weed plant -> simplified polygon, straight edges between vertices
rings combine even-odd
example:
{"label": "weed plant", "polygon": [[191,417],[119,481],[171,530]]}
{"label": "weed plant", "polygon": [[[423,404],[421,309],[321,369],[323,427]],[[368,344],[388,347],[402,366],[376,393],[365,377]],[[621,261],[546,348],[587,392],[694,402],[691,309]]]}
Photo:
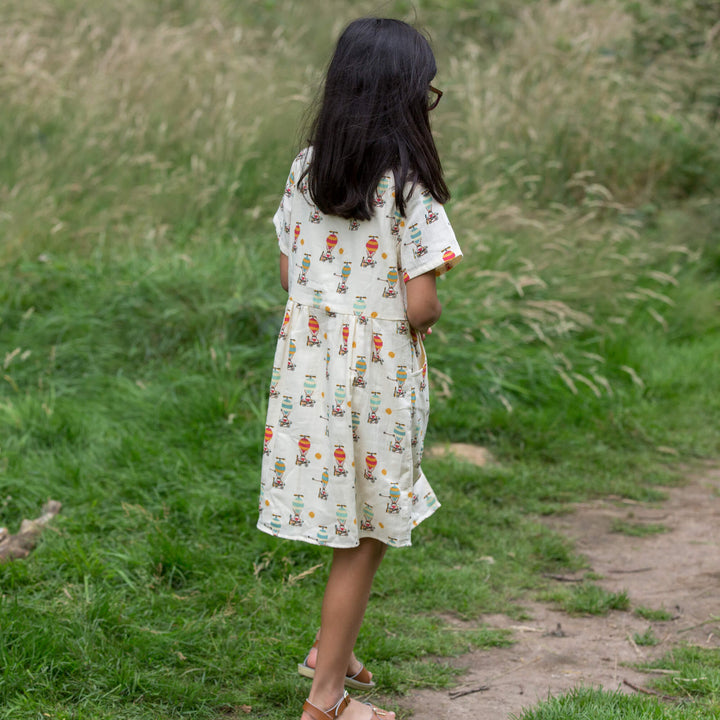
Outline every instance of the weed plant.
{"label": "weed plant", "polygon": [[[293,671],[312,641],[329,557],[322,549],[276,541],[253,530],[268,373],[284,299],[276,277],[277,252],[269,222],[301,135],[296,132],[341,25],[374,6],[342,0],[331,14],[314,2],[130,2],[7,0],[0,10],[0,134],[0,521],[13,531],[51,496],[65,507],[29,560],[0,565],[0,718],[212,718],[223,712],[278,719],[299,708],[306,690]],[[716,37],[701,31],[717,21],[711,4],[674,0],[649,3],[513,2],[484,4],[424,2],[416,21],[432,30],[445,97],[432,118],[454,198],[448,209],[467,258],[439,287],[445,313],[429,344],[433,410],[429,442],[465,441],[489,445],[497,462],[481,470],[450,458],[423,464],[445,507],[414,535],[415,549],[390,553],[375,588],[358,649],[389,693],[452,684],[458,671],[425,658],[510,643],[508,635],[482,624],[483,612],[505,612],[521,618],[523,599],[542,590],[541,573],[582,568],[569,543],[536,520],[577,500],[612,493],[642,500],[661,498],[661,485],[679,481],[675,462],[717,457],[720,414],[718,291],[718,49]],[[540,706],[536,713],[591,707],[594,716],[699,717],[692,706],[664,707],[654,700],[585,690]],[[598,608],[608,599],[597,586],[585,583],[568,600]],[[685,685],[685,694],[718,703],[713,681]],[[413,19],[409,3],[395,1],[383,11]],[[712,655],[698,653],[696,678],[714,668]],[[476,621],[471,631],[458,631],[448,616]]]}

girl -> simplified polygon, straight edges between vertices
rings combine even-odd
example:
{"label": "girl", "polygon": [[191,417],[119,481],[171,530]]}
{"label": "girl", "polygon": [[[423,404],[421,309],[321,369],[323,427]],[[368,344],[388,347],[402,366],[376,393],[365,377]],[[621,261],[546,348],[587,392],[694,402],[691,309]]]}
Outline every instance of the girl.
{"label": "girl", "polygon": [[427,116],[442,94],[430,85],[437,69],[427,39],[407,24],[392,19],[361,19],[350,24],[340,38],[327,73],[321,108],[311,128],[310,144],[293,162],[283,198],[274,220],[279,243],[281,284],[290,293],[274,359],[265,437],[258,528],[275,536],[333,547],[333,559],[322,605],[321,626],[316,645],[299,670],[314,679],[301,720],[392,720],[394,714],[350,700],[342,686],[372,688],[372,676],[352,654],[374,578],[387,546],[409,546],[411,530],[440,506],[420,466],[428,412],[428,379],[423,339],[441,313],[434,279],[459,261],[461,252],[442,205],[449,197]]}

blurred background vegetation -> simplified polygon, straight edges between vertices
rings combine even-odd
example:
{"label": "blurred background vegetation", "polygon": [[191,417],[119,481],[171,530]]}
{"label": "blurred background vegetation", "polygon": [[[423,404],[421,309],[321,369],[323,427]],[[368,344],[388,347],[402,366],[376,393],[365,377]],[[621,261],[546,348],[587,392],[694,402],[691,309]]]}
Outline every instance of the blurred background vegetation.
{"label": "blurred background vegetation", "polygon": [[[657,484],[678,478],[680,464],[719,456],[720,142],[720,6],[709,0],[352,2],[130,0],[118,6],[95,0],[5,0],[0,9],[0,459],[0,524],[15,528],[50,496],[66,504],[63,514],[30,561],[0,566],[0,717],[214,717],[247,705],[257,717],[284,718],[306,692],[292,672],[314,634],[327,559],[320,549],[275,542],[253,531],[268,372],[282,306],[271,218],[337,35],[352,18],[371,13],[401,17],[427,30],[436,51],[443,101],[431,118],[453,199],[447,208],[467,258],[439,287],[445,312],[429,347],[432,389],[431,441],[460,440],[488,445],[498,463],[481,471],[451,460],[430,460],[426,469],[446,508],[417,531],[418,548],[392,555],[375,591],[361,654],[382,675],[386,693],[452,682],[452,669],[421,663],[422,657],[508,641],[487,627],[462,637],[448,633],[438,611],[477,617],[488,611],[521,612],[522,596],[542,586],[541,570],[579,565],[566,543],[536,522],[537,515],[561,510],[567,502],[611,492],[646,500],[661,497]],[[475,560],[495,556],[491,568]]]}

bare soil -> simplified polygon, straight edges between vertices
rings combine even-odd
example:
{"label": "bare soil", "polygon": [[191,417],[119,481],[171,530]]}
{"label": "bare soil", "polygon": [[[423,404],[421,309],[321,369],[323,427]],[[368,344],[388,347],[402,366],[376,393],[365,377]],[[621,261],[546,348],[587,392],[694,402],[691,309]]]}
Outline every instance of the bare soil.
{"label": "bare soil", "polygon": [[[532,619],[519,622],[502,615],[485,615],[478,624],[511,629],[516,641],[511,647],[477,651],[445,662],[467,669],[461,685],[451,692],[422,690],[413,693],[400,703],[417,720],[501,720],[519,715],[524,707],[583,685],[632,693],[647,687],[652,675],[631,667],[666,654],[674,645],[687,643],[704,647],[720,648],[720,467],[707,467],[701,474],[693,473],[682,487],[666,488],[667,500],[656,504],[643,504],[612,497],[575,506],[571,514],[549,518],[545,522],[574,541],[577,551],[587,559],[589,569],[601,578],[594,582],[610,591],[627,591],[632,609],[627,612],[614,611],[606,616],[571,616],[555,608],[536,602],[523,603]],[[662,525],[664,532],[637,537],[616,531],[620,522],[632,525]],[[671,612],[673,619],[661,622],[647,621],[632,611],[639,607]],[[636,644],[633,635],[645,633],[649,627],[660,642],[653,646]],[[553,582],[566,582],[581,578],[585,572]],[[454,693],[470,691],[458,697]]]}

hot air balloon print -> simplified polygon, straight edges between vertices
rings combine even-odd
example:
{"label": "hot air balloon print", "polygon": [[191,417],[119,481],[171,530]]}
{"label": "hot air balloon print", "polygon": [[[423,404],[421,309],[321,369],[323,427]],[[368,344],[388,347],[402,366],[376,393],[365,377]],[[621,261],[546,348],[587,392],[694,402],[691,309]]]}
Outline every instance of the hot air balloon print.
{"label": "hot air balloon print", "polygon": [[373,267],[377,264],[374,256],[379,246],[378,237],[370,235],[366,245],[366,254],[361,261],[361,267],[367,267],[369,266]]}
{"label": "hot air balloon print", "polygon": [[384,289],[382,295],[386,298],[393,298],[397,297],[397,291],[396,287],[399,278],[397,268],[395,267],[390,267],[387,273],[386,278],[387,285]]}
{"label": "hot air balloon print", "polygon": [[315,401],[312,396],[316,387],[316,377],[313,375],[306,375],[302,394],[299,402],[300,406],[307,407],[314,407]]}
{"label": "hot air balloon print", "polygon": [[356,360],[355,370],[356,374],[353,380],[353,386],[360,387],[366,387],[365,374],[367,370],[367,362],[365,356],[359,355]]}
{"label": "hot air balloon print", "polygon": [[389,448],[392,452],[401,453],[403,452],[402,441],[405,436],[406,432],[404,424],[398,422],[395,425],[392,436],[393,438],[390,443]]}
{"label": "hot air balloon print", "polygon": [[349,230],[352,231],[356,231],[359,229],[360,225],[359,221],[354,218],[350,220],[349,226]]}
{"label": "hot air balloon print", "polygon": [[269,455],[270,451],[269,444],[272,439],[273,435],[273,430],[271,425],[267,425],[265,429],[264,436],[264,444],[263,455]]}
{"label": "hot air balloon print", "polygon": [[296,465],[302,465],[306,466],[310,463],[307,458],[307,453],[310,449],[311,445],[308,435],[302,435],[298,443],[298,447],[301,455],[296,456]]}
{"label": "hot air balloon print", "polygon": [[293,526],[301,526],[303,523],[300,514],[304,507],[304,496],[300,494],[294,494],[292,504],[293,513],[290,515],[289,524]]}
{"label": "hot air balloon print", "polygon": [[270,525],[273,535],[278,536],[279,532],[281,528],[281,518],[279,514],[274,514],[273,512]]}
{"label": "hot air balloon print", "polygon": [[290,312],[286,310],[281,328],[279,334],[279,339],[283,339],[286,337],[287,331],[290,321]]}
{"label": "hot air balloon print", "polygon": [[353,440],[356,442],[360,440],[358,432],[360,424],[360,413],[356,411],[351,411]]}
{"label": "hot air balloon print", "polygon": [[333,261],[334,259],[332,252],[338,242],[338,237],[335,230],[330,232],[326,239],[326,249],[321,253],[320,260],[324,262]]}
{"label": "hot air balloon print", "polygon": [[292,188],[294,185],[295,180],[294,179],[294,173],[291,171],[287,181],[284,193],[286,197],[290,197],[292,193]]}
{"label": "hot air balloon print", "polygon": [[296,366],[293,362],[293,357],[297,350],[297,346],[294,338],[291,338],[288,345],[288,355],[287,370],[295,370]]}
{"label": "hot air balloon print", "polygon": [[328,535],[327,526],[322,525],[318,527],[317,536],[317,541],[319,545],[326,545],[328,540]]}
{"label": "hot air balloon print", "polygon": [[403,335],[407,335],[409,331],[408,323],[404,319],[396,322],[396,334]]}
{"label": "hot air balloon print", "polygon": [[455,252],[449,247],[446,247],[443,252],[443,260],[449,268],[451,262],[456,256]]}
{"label": "hot air balloon print", "polygon": [[347,536],[348,532],[346,525],[348,515],[347,506],[343,504],[338,504],[337,506],[336,513],[337,523],[335,527],[335,535]]}
{"label": "hot air balloon print", "polygon": [[334,476],[344,476],[348,474],[348,472],[344,465],[346,458],[346,454],[343,445],[337,445],[333,454],[336,464],[334,467]]}
{"label": "hot air balloon print", "polygon": [[308,324],[309,334],[305,343],[309,346],[320,346],[321,342],[318,336],[320,326],[317,316],[310,315],[308,320]]}
{"label": "hot air balloon print", "polygon": [[370,531],[374,531],[374,525],[373,527],[372,522],[374,515],[374,507],[365,501],[363,509],[363,514],[360,527],[361,527],[361,530]]}
{"label": "hot air balloon print", "polygon": [[291,396],[284,395],[281,405],[281,417],[279,421],[279,425],[283,427],[288,427],[291,425],[291,421],[289,419],[289,413],[291,412],[293,405]]}
{"label": "hot air balloon print", "polygon": [[366,307],[366,296],[356,296],[356,300],[353,306],[354,313],[361,325],[367,324],[368,319],[364,314]]}
{"label": "hot air balloon print", "polygon": [[311,263],[310,255],[306,253],[303,257],[300,267],[301,268],[299,276],[297,282],[300,285],[307,285],[307,273],[310,267]]}
{"label": "hot air balloon print", "polygon": [[[351,262],[344,262],[344,263],[339,276],[341,279],[337,287],[336,292],[339,294],[345,294],[347,291],[347,281],[351,273]],[[335,274],[337,277],[338,275],[336,272]]]}
{"label": "hot air balloon print", "polygon": [[285,485],[283,479],[283,475],[285,471],[286,467],[285,460],[281,457],[277,457],[275,461],[274,470],[274,477],[272,483],[272,487],[279,489],[284,489]]}
{"label": "hot air balloon print", "polygon": [[382,207],[386,204],[383,196],[388,189],[390,180],[388,176],[383,176],[380,180],[377,187],[375,196],[374,203],[377,207]]}
{"label": "hot air balloon print", "polygon": [[413,254],[415,258],[423,256],[427,251],[427,246],[422,245],[422,233],[416,222],[410,228],[410,243],[405,244],[413,244]]}
{"label": "hot air balloon print", "polygon": [[380,421],[377,412],[381,403],[381,392],[372,392],[369,402],[370,406],[370,411],[368,415],[367,422],[371,424],[376,424]]}
{"label": "hot air balloon print", "polygon": [[271,383],[269,393],[270,398],[275,398],[279,396],[279,393],[277,389],[277,386],[280,380],[280,368],[275,366],[272,369]]}
{"label": "hot air balloon print", "polygon": [[348,350],[349,328],[349,324],[345,323],[342,326],[341,332],[342,342],[338,354],[341,356],[347,354]]}
{"label": "hot air balloon print", "polygon": [[389,501],[387,505],[386,510],[387,514],[399,514],[400,510],[399,502],[400,496],[400,488],[395,484],[391,484],[390,489]]}
{"label": "hot air balloon print", "polygon": [[376,454],[368,452],[366,455],[365,461],[366,467],[363,474],[364,478],[374,483],[376,479],[373,473],[374,470],[377,465],[377,461]]}
{"label": "hot air balloon print", "polygon": [[371,357],[372,362],[377,363],[384,363],[380,354],[382,349],[383,345],[382,333],[373,333],[373,351]]}
{"label": "hot air balloon print", "polygon": [[344,416],[345,412],[342,406],[346,395],[346,389],[344,385],[338,384],[337,383],[334,396],[335,403],[332,407],[331,414],[336,417],[340,417]]}
{"label": "hot air balloon print", "polygon": [[313,308],[318,309],[321,307],[322,301],[322,291],[315,289],[313,292],[313,299],[312,297]]}
{"label": "hot air balloon print", "polygon": [[297,245],[301,230],[301,223],[297,222],[295,226],[293,243],[291,249],[293,253],[297,251]]}
{"label": "hot air balloon print", "polygon": [[327,488],[329,481],[329,475],[328,468],[323,468],[323,471],[320,482],[321,484],[318,495],[319,499],[323,500],[327,500],[328,496]]}
{"label": "hot air balloon print", "polygon": [[405,397],[405,388],[404,386],[408,376],[407,367],[403,365],[397,367],[395,380],[396,386],[393,392],[393,397]]}
{"label": "hot air balloon print", "polygon": [[432,207],[433,199],[431,194],[429,190],[422,191],[422,201],[426,211],[425,217],[426,223],[428,225],[434,222],[439,218],[438,214],[433,211]]}

